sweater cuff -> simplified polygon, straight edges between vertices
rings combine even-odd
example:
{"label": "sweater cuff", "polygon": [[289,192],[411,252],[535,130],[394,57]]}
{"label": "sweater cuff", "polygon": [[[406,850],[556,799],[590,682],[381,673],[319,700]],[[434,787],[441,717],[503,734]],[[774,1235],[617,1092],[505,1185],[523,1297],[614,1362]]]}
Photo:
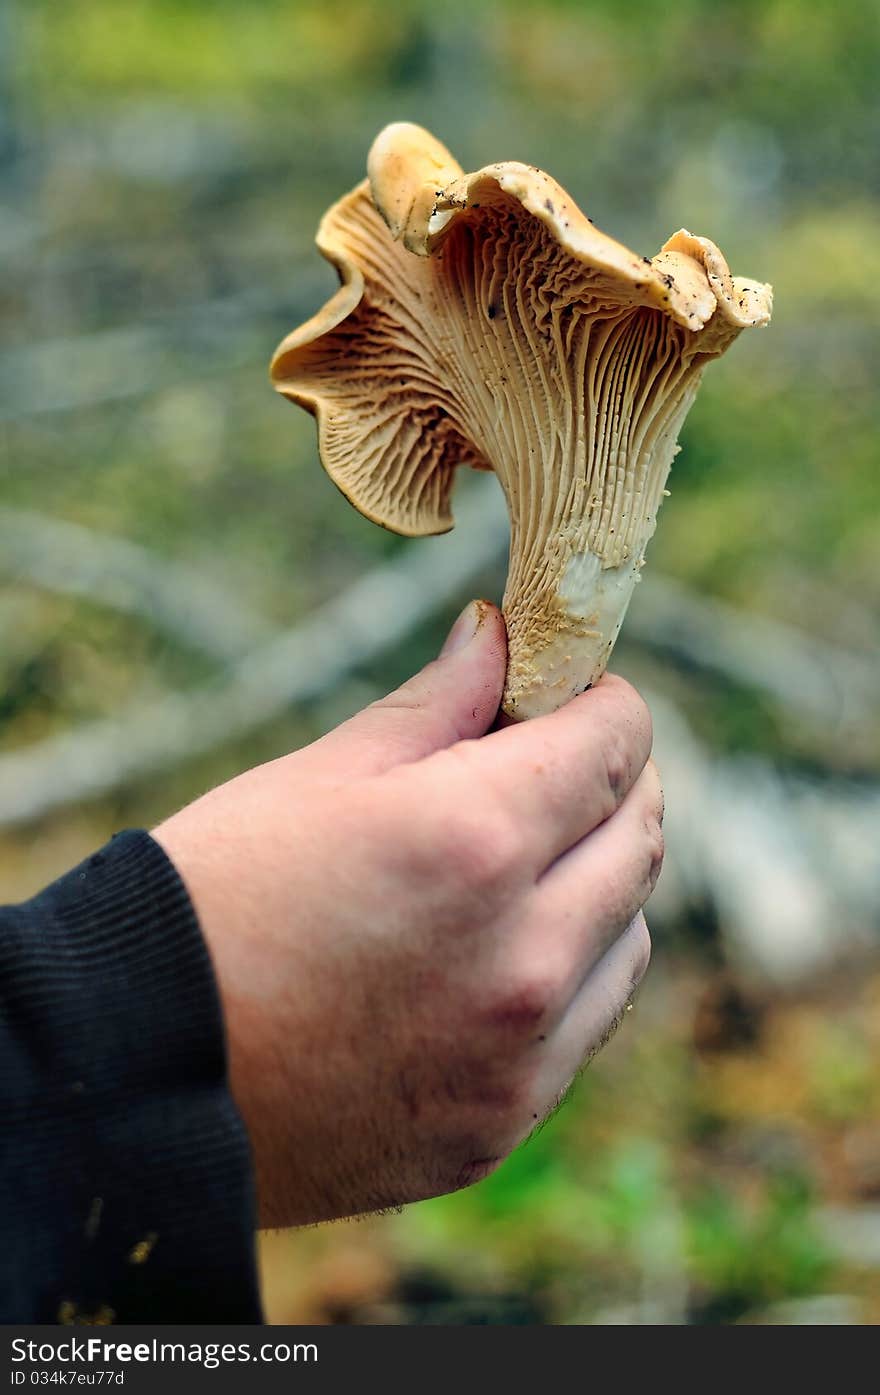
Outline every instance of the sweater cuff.
{"label": "sweater cuff", "polygon": [[126,832],[25,904],[3,913],[0,946],[1,1033],[8,1056],[0,1081],[0,1121],[11,1146],[0,1188],[18,1222],[6,1261],[22,1277],[3,1306],[6,1321],[261,1322],[254,1253],[255,1201],[247,1136],[229,1091],[223,1021],[212,964],[186,889],[163,849],[144,831]]}

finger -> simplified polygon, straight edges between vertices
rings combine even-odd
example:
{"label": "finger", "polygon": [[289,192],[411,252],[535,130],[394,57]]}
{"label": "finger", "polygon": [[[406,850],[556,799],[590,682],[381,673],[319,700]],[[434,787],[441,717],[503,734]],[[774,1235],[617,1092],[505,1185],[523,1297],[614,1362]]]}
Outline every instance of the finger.
{"label": "finger", "polygon": [[615,815],[557,861],[542,877],[530,895],[525,918],[530,925],[542,925],[542,952],[547,962],[561,967],[565,989],[559,1000],[564,1003],[574,997],[588,974],[633,920],[650,897],[661,870],[664,849],[662,831],[662,788],[656,767],[651,760]]}
{"label": "finger", "polygon": [[436,762],[437,783],[449,789],[453,760],[465,766],[462,783],[472,798],[489,791],[496,808],[516,823],[536,876],[613,814],[635,784],[650,755],[652,736],[650,715],[642,698],[622,679],[607,675],[598,685],[553,714],[493,732],[480,741],[457,745]]}
{"label": "finger", "polygon": [[397,765],[413,762],[456,742],[484,735],[493,722],[501,699],[506,669],[506,629],[499,609],[487,601],[474,601],[464,610],[449,635],[440,656],[394,692],[357,714],[309,748],[309,759],[326,766],[331,775],[364,776],[378,774]]}
{"label": "finger", "polygon": [[617,939],[587,977],[580,991],[557,1027],[536,1049],[545,1054],[538,1078],[537,1097],[547,1101],[546,1113],[555,1107],[581,1069],[606,1045],[622,1021],[631,998],[647,969],[650,958],[651,942],[644,916],[640,911],[622,936]]}

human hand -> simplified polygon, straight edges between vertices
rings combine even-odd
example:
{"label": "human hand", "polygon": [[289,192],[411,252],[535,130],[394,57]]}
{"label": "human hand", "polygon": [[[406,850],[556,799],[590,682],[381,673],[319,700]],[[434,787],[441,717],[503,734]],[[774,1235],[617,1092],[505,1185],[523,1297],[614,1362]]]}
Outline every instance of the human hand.
{"label": "human hand", "polygon": [[551,716],[491,732],[504,682],[507,639],[498,609],[477,601],[458,620],[440,657],[406,684],[311,746],[239,776],[168,819],[154,832],[187,884],[215,964],[226,1019],[233,1093],[251,1135],[262,1225],[302,1224],[405,1203],[462,1187],[488,1174],[553,1108],[585,1060],[607,1040],[647,966],[651,946],[641,908],[652,890],[662,862],[662,792],[650,753],[652,724],[644,703],[627,683],[610,676]]}

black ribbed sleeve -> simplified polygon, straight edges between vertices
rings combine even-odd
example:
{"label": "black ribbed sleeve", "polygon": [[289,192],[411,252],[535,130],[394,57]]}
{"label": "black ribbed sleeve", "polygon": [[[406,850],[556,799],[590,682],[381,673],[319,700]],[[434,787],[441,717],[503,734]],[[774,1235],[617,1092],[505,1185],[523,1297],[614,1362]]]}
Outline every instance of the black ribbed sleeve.
{"label": "black ribbed sleeve", "polygon": [[143,831],[126,832],[27,903],[0,910],[0,1322],[261,1321],[254,1257],[255,1206],[247,1136],[229,1092],[222,1016],[212,965],[185,887],[161,847]]}

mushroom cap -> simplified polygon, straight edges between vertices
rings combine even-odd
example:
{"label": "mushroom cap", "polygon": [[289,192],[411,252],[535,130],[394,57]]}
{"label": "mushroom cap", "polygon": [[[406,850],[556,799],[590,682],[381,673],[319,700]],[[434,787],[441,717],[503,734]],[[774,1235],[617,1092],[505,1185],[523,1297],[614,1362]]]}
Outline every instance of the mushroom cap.
{"label": "mushroom cap", "polygon": [[316,414],[322,463],[341,490],[364,515],[409,537],[442,532],[452,527],[451,492],[458,465],[496,471],[507,496],[512,528],[511,563],[505,605],[511,648],[507,710],[518,702],[514,691],[546,686],[555,705],[599,676],[610,653],[654,526],[677,436],[706,362],[722,353],[744,328],[768,323],[772,298],[769,286],[733,276],[715,243],[681,229],[649,260],[598,230],[554,179],[533,166],[503,161],[466,174],[440,142],[416,124],[396,123],[381,131],[368,154],[368,178],[327,212],[318,230],[318,248],[338,269],[341,287],[318,313],[282,341],[271,363],[275,389]]}
{"label": "mushroom cap", "polygon": [[[510,212],[524,223],[534,220],[549,230],[560,264],[568,262],[570,279],[585,270],[592,300],[655,310],[700,337],[700,353],[719,354],[744,327],[767,324],[772,304],[771,287],[732,275],[716,244],[683,229],[673,235],[653,259],[642,257],[599,230],[555,180],[539,169],[517,162],[499,162],[467,175],[444,146],[421,126],[404,122],[388,125],[375,140],[368,156],[368,178],[327,211],[318,229],[317,246],[339,272],[341,287],[317,313],[283,340],[273,356],[270,375],[275,388],[318,418],[320,455],[327,471],[350,501],[373,522],[410,537],[446,531],[454,525],[449,502],[456,464],[492,470],[482,442],[469,440],[442,416],[434,385],[428,386],[418,349],[425,346],[427,362],[443,350],[441,323],[449,297],[443,247],[467,222],[491,239],[490,210]],[[474,327],[482,335],[491,334],[492,325],[484,321]]]}

